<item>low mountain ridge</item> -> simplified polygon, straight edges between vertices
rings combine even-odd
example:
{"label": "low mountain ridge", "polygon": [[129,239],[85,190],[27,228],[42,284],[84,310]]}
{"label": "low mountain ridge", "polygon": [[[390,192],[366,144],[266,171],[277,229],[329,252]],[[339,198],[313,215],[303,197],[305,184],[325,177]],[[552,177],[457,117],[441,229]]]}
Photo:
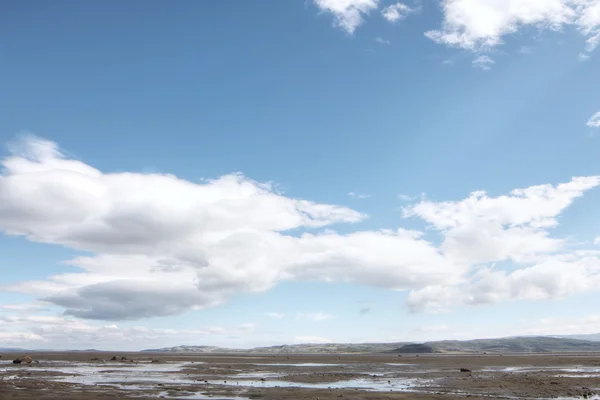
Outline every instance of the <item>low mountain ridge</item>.
{"label": "low mountain ridge", "polygon": [[540,337],[521,337],[490,339],[479,339],[464,341],[447,341],[427,342],[427,344],[442,352],[486,353],[536,353],[559,352],[600,352],[600,342],[587,341],[578,339],[549,337],[542,336]]}
{"label": "low mountain ridge", "polygon": [[347,353],[463,353],[469,354],[492,353],[542,353],[565,352],[600,352],[600,341],[581,340],[568,337],[532,336],[534,337],[515,337],[491,339],[480,339],[461,341],[454,340],[436,341],[421,343],[410,342],[384,343],[364,343],[354,344],[342,343],[285,345],[247,349],[232,349],[210,346],[179,346],[159,349],[143,350],[149,352],[194,353],[234,353],[267,354],[324,354]]}
{"label": "low mountain ridge", "polygon": [[553,337],[560,338],[575,339],[589,341],[600,341],[600,333],[595,333],[597,334],[582,334],[576,335],[578,334],[572,335],[557,335]]}

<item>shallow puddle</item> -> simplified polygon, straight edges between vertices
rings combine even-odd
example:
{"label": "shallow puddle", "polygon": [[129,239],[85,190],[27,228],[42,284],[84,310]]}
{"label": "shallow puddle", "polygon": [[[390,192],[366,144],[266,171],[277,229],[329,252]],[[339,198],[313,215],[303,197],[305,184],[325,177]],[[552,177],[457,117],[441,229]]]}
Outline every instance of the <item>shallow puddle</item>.
{"label": "shallow puddle", "polygon": [[162,397],[170,399],[189,400],[248,400],[247,398],[237,397],[232,397],[214,396],[197,393],[189,394],[179,394],[175,396],[172,395],[171,392],[159,392],[155,397]]}
{"label": "shallow puddle", "polygon": [[264,363],[262,364],[255,364],[253,365],[262,366],[277,366],[298,367],[328,367],[345,366],[349,366],[347,365],[341,364],[319,363],[299,363],[295,364],[291,363]]}
{"label": "shallow puddle", "polygon": [[304,383],[279,380],[246,380],[236,379],[223,381],[209,380],[208,383],[214,385],[237,386],[258,388],[289,387],[319,389],[357,389],[369,391],[409,391],[411,387],[418,386],[422,386],[425,382],[414,379],[397,379],[385,380],[363,378],[359,379],[354,379],[335,382],[319,383]]}
{"label": "shallow puddle", "polygon": [[236,373],[233,378],[240,379],[250,379],[271,378],[277,378],[282,376],[285,375],[281,373],[261,372],[254,372],[250,373]]}

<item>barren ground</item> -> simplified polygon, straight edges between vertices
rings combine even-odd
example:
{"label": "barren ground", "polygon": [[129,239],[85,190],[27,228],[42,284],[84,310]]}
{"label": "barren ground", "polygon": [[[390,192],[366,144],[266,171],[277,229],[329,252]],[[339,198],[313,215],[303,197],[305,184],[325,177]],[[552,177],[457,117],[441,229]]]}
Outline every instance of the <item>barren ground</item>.
{"label": "barren ground", "polygon": [[[24,354],[3,354],[0,366],[0,399],[130,399],[161,398],[206,399],[322,400],[343,398],[360,400],[389,399],[507,398],[532,399],[595,397],[594,393],[600,393],[600,354],[574,355],[395,355],[240,355],[137,353],[96,353],[73,352],[67,353],[27,354],[38,362],[30,365],[14,365],[9,361]],[[460,372],[461,367],[472,372]],[[114,355],[118,361],[110,361]],[[119,361],[126,356],[127,362]]]}

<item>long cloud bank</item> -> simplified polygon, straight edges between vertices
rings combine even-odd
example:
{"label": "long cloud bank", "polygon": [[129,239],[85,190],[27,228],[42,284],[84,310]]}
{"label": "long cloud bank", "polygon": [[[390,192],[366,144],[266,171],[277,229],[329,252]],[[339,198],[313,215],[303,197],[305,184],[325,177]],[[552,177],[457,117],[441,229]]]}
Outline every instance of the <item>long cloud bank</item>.
{"label": "long cloud bank", "polygon": [[[353,224],[367,217],[351,208],[291,198],[277,192],[270,186],[237,174],[195,183],[166,174],[105,173],[80,161],[67,158],[54,142],[28,136],[1,162],[0,189],[0,229],[4,234],[22,236],[32,241],[60,245],[93,254],[65,261],[81,272],[51,275],[45,280],[16,282],[0,289],[36,295],[43,301],[64,308],[66,316],[101,320],[128,320],[171,315],[221,304],[236,292],[263,292],[283,281],[353,282],[387,289],[410,291],[408,305],[412,311],[440,311],[460,304],[477,304],[511,300],[555,298],[600,288],[600,260],[594,248],[571,252],[564,239],[552,237],[549,231],[558,224],[557,217],[581,195],[600,184],[600,176],[578,177],[557,186],[543,185],[515,190],[505,196],[493,197],[477,191],[459,202],[434,202],[425,199],[404,208],[402,217],[424,220],[439,239],[428,239],[423,232],[404,229],[339,233],[329,229],[335,224]],[[493,263],[510,261],[512,270],[492,269]]]}

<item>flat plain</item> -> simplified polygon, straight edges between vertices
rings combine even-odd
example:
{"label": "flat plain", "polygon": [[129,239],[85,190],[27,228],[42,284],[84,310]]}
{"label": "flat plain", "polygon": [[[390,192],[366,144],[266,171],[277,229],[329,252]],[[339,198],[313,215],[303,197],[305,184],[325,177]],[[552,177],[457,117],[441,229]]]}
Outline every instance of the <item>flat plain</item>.
{"label": "flat plain", "polygon": [[[0,399],[152,399],[158,398],[181,399],[228,399],[301,400],[354,399],[358,400],[393,399],[484,399],[575,399],[580,398],[597,399],[596,392],[600,393],[600,354],[491,354],[471,355],[449,354],[419,354],[301,355],[120,353],[94,352],[51,352],[22,354],[5,353],[0,360]],[[12,359],[26,355],[31,356],[35,362],[29,364],[13,364]]]}

